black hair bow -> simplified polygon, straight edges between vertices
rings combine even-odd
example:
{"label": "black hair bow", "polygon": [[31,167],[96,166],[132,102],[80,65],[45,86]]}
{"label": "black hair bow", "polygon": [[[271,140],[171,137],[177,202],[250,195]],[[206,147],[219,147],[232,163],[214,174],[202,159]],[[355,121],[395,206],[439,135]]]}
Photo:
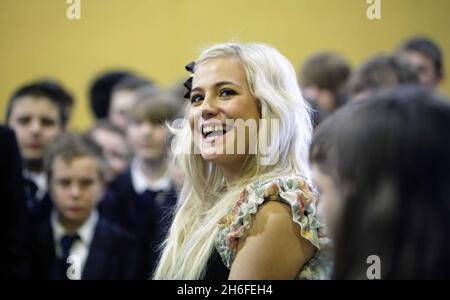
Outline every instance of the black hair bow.
{"label": "black hair bow", "polygon": [[[183,86],[184,85],[188,91],[184,96],[184,98],[190,98],[190,94],[192,89],[192,83],[193,79],[192,75],[184,82]],[[195,63],[196,62],[192,62],[185,66],[185,69],[189,72],[193,74],[194,73]]]}

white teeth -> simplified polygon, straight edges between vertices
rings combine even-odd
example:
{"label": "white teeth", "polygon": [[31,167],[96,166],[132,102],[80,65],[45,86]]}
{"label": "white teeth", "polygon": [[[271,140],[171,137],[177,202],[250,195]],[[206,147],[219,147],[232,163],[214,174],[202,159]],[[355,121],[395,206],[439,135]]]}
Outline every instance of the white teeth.
{"label": "white teeth", "polygon": [[206,126],[203,126],[203,134],[208,134],[215,131],[223,131],[223,126],[221,125],[210,125]]}

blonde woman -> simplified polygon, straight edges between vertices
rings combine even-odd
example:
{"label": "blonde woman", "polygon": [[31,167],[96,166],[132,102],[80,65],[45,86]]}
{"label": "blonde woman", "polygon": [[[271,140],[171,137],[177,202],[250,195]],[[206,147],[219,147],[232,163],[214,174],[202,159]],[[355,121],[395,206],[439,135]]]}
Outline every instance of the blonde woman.
{"label": "blonde woman", "polygon": [[189,103],[187,110],[187,124],[176,134],[173,146],[176,159],[186,176],[180,201],[155,273],[154,279],[319,279],[326,277],[329,266],[321,251],[328,241],[322,232],[324,227],[316,215],[314,192],[310,184],[307,160],[312,128],[308,106],[302,97],[298,87],[295,72],[289,61],[273,48],[262,44],[219,44],[203,51],[198,60],[187,67],[193,74],[191,81],[187,82]]}

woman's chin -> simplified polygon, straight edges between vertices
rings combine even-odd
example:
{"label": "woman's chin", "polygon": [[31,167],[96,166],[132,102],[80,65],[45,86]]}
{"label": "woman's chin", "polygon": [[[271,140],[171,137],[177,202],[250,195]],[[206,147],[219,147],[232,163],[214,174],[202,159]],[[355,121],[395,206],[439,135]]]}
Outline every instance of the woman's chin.
{"label": "woman's chin", "polygon": [[201,155],[203,159],[204,160],[210,162],[218,162],[224,159],[225,159],[226,154],[220,154],[214,153],[202,152]]}

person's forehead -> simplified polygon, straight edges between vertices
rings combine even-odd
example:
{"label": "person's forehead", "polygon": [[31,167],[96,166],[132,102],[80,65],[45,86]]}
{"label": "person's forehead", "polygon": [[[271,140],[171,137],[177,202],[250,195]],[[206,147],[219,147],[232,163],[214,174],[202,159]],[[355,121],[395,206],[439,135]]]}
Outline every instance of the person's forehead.
{"label": "person's forehead", "polygon": [[408,51],[407,54],[410,60],[415,64],[419,64],[423,65],[425,64],[429,65],[433,65],[433,61],[429,57],[418,51]]}
{"label": "person's forehead", "polygon": [[96,139],[104,141],[108,140],[113,140],[123,142],[125,139],[122,135],[117,132],[115,132],[106,128],[97,128],[92,133],[95,138]]}
{"label": "person's forehead", "polygon": [[84,173],[97,172],[100,166],[99,160],[95,157],[90,155],[81,156],[75,157],[71,159],[65,159],[61,156],[56,156],[53,161],[52,168],[55,173],[59,172],[62,173],[68,173],[75,170],[80,171]]}
{"label": "person's forehead", "polygon": [[213,59],[209,59],[201,63],[196,69],[194,75],[194,84],[210,83],[218,81],[237,81],[241,82],[246,80],[245,73],[241,63],[238,59],[234,58],[215,58]]}
{"label": "person's forehead", "polygon": [[125,138],[120,135],[117,133],[110,131],[106,131],[100,132],[97,134],[96,138],[101,145],[104,150],[107,151],[124,151],[128,148],[126,148],[126,143]]}
{"label": "person's forehead", "polygon": [[12,111],[19,111],[25,110],[34,112],[49,113],[51,114],[56,112],[57,114],[59,109],[56,103],[55,103],[50,99],[46,97],[42,96],[37,97],[29,95],[25,95],[20,97],[15,100],[12,106]]}
{"label": "person's forehead", "polygon": [[136,91],[129,89],[122,89],[124,90],[119,90],[115,91],[112,95],[112,99],[115,101],[124,100],[126,101],[127,99],[135,97],[136,93]]}

